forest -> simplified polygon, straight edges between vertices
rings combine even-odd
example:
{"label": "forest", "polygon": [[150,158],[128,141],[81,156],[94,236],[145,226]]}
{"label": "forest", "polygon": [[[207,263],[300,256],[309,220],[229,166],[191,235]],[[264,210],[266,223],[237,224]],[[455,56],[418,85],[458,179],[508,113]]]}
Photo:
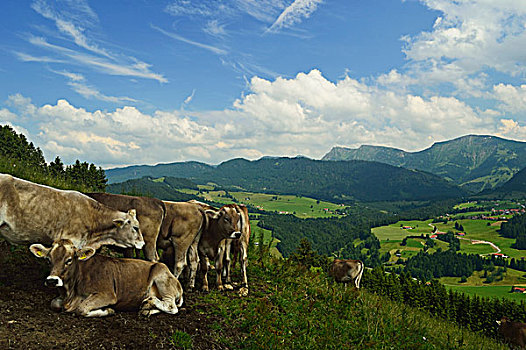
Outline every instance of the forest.
{"label": "forest", "polygon": [[7,125],[0,126],[0,172],[4,173],[35,182],[48,185],[62,189],[73,189],[85,192],[105,192],[107,180],[103,169],[92,164],[76,160],[74,164],[65,166],[58,155],[53,162],[47,163],[40,148],[36,147],[22,134],[17,133],[14,129]]}
{"label": "forest", "polygon": [[501,235],[508,238],[515,238],[516,240],[515,244],[511,247],[521,250],[526,250],[526,214],[516,215],[512,218],[506,222],[502,223],[500,231]]}

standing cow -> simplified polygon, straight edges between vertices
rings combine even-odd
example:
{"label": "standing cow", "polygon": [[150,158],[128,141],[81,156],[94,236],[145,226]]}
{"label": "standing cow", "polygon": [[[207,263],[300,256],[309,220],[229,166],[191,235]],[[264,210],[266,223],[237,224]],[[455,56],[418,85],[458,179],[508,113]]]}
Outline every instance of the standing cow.
{"label": "standing cow", "polygon": [[47,258],[51,264],[51,271],[46,280],[46,285],[59,288],[61,295],[51,302],[51,307],[58,311],[62,310],[87,317],[100,317],[114,314],[116,310],[140,310],[142,315],[149,316],[162,311],[171,314],[175,314],[183,303],[182,288],[179,282],[164,264],[136,259],[114,258],[96,254],[95,248],[87,247],[79,249],[69,240],[62,239],[54,243],[51,247],[47,248],[40,244],[34,244],[30,246],[30,251],[39,258]]}
{"label": "standing cow", "polygon": [[0,235],[13,244],[38,243],[49,244],[60,239],[70,239],[76,247],[89,246],[96,249],[103,245],[114,245],[124,248],[135,248],[140,249],[145,245],[139,226],[135,210],[131,208],[127,213],[112,209],[87,196],[75,191],[60,190],[46,186],[37,184],[8,175],[0,174]]}
{"label": "standing cow", "polygon": [[235,209],[228,205],[222,207],[218,210],[209,209],[205,210],[207,217],[207,224],[200,238],[198,246],[198,255],[200,268],[199,270],[202,283],[202,291],[209,291],[207,276],[208,266],[208,258],[215,261],[217,287],[220,291],[224,289],[222,282],[222,273],[223,261],[219,259],[219,246],[221,241],[225,239],[238,239],[241,237],[240,224],[241,217]]}
{"label": "standing cow", "polygon": [[510,345],[520,347],[518,348],[524,349],[526,345],[526,323],[516,322],[510,321],[508,317],[504,316],[501,320],[496,322],[499,324],[499,331],[503,337],[505,341],[509,343]]}
{"label": "standing cow", "polygon": [[[140,225],[140,229],[144,239],[145,244],[143,250],[145,258],[150,261],[158,261],[159,257],[156,248],[156,243],[165,214],[166,209],[164,203],[159,199],[147,197],[140,197],[116,194],[104,193],[85,193],[90,197],[107,206],[117,210],[124,211],[135,208]],[[133,249],[129,248],[124,251],[125,257],[133,257]]]}
{"label": "standing cow", "polygon": [[350,260],[334,259],[332,267],[330,273],[334,277],[335,281],[340,283],[344,283],[346,288],[348,282],[353,282],[356,288],[360,289],[360,283],[364,269],[364,265],[362,261],[358,260]]}
{"label": "standing cow", "polygon": [[[231,204],[227,206],[235,209],[239,215],[239,229],[241,233],[241,237],[235,240],[229,239],[225,239],[220,243],[218,253],[218,260],[224,263],[222,274],[225,279],[225,283],[224,287],[228,289],[233,289],[230,275],[232,266],[235,266],[237,260],[239,259],[242,283],[241,284],[240,294],[244,296],[248,295],[248,280],[247,276],[248,250],[250,236],[251,232],[248,211],[245,205]],[[233,252],[233,261],[231,260],[230,253]]]}
{"label": "standing cow", "polygon": [[157,242],[157,246],[164,250],[163,255],[163,262],[173,268],[174,275],[179,278],[184,268],[188,265],[187,256],[189,257],[189,267],[188,290],[194,289],[196,272],[198,267],[197,248],[202,233],[207,224],[207,217],[203,208],[195,203],[164,201],[166,213]]}

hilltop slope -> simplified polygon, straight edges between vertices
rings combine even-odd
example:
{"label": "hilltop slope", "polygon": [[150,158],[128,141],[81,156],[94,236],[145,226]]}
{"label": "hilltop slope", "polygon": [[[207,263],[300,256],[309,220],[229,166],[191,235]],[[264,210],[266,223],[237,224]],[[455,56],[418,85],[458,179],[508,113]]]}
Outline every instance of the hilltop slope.
{"label": "hilltop slope", "polygon": [[395,166],[426,171],[445,178],[469,190],[476,192],[497,187],[503,184],[522,168],[526,167],[526,142],[513,141],[494,136],[474,135],[468,135],[451,140],[437,143],[424,150],[417,152],[407,152],[395,148],[363,145],[356,149],[340,147],[335,147],[322,158],[322,160],[364,160],[381,162]]}

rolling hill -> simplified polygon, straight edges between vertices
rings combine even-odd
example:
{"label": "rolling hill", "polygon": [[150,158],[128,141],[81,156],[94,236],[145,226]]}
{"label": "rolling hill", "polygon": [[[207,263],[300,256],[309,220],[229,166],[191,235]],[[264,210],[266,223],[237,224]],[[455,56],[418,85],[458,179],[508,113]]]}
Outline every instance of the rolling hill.
{"label": "rolling hill", "polygon": [[436,143],[424,150],[417,152],[408,152],[394,148],[378,146],[363,145],[356,149],[340,147],[335,147],[322,158],[322,160],[360,160],[375,161],[406,168],[426,171],[445,178],[466,189],[475,192],[495,188],[507,182],[513,175],[526,166],[526,142],[513,141],[494,136],[474,135],[468,135],[451,140]]}
{"label": "rolling hill", "polygon": [[264,158],[254,161],[243,159],[235,159],[227,161],[215,167],[201,163],[193,162],[165,164],[154,166],[136,166],[123,169],[110,169],[105,172],[111,184],[117,180],[121,181],[141,176],[161,177],[165,176],[184,177],[198,184],[204,184],[211,182],[228,189],[242,189],[253,192],[300,195],[333,202],[372,201],[424,200],[460,197],[466,195],[465,191],[439,177],[422,171],[410,170],[381,163],[355,160],[330,162],[309,159],[304,157],[295,158]]}
{"label": "rolling hill", "polygon": [[516,198],[522,198],[526,197],[526,167],[517,173],[507,182],[500,187],[489,191],[485,191],[480,194],[482,198],[497,198],[501,199]]}

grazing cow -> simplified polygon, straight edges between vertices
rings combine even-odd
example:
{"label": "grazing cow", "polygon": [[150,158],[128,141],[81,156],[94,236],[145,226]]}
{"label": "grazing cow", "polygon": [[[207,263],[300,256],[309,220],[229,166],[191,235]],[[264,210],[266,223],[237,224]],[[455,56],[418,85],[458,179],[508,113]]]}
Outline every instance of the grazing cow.
{"label": "grazing cow", "polygon": [[344,283],[347,287],[347,283],[353,281],[356,288],[360,289],[360,283],[364,268],[363,262],[359,260],[350,260],[334,259],[332,267],[330,271],[336,282]]}
{"label": "grazing cow", "polygon": [[[156,243],[165,214],[165,204],[160,200],[155,198],[131,196],[125,195],[105,193],[85,193],[90,197],[107,206],[117,210],[124,211],[135,208],[140,225],[140,229],[144,239],[145,244],[143,250],[145,258],[150,261],[158,261],[159,259],[156,248]],[[125,257],[133,257],[133,249],[129,248],[124,251]]]}
{"label": "grazing cow", "polygon": [[208,262],[207,258],[215,260],[215,265],[217,276],[217,285],[219,290],[224,290],[221,278],[223,263],[219,258],[219,246],[221,241],[225,239],[237,239],[241,238],[240,223],[241,218],[239,213],[232,206],[226,205],[217,210],[209,209],[205,210],[207,218],[207,224],[200,238],[198,246],[198,255],[200,267],[200,278],[202,282],[202,291],[209,291],[207,276],[208,266]]}
{"label": "grazing cow", "polygon": [[195,277],[198,265],[197,250],[198,244],[203,230],[207,223],[207,219],[204,208],[196,204],[185,202],[176,202],[164,201],[166,211],[166,215],[162,223],[161,231],[157,240],[157,246],[164,250],[163,255],[163,262],[172,267],[174,275],[179,278],[185,266],[187,266],[187,255],[190,261],[188,285],[189,290],[193,289],[195,284]]}
{"label": "grazing cow", "polygon": [[526,323],[516,322],[511,322],[508,317],[504,316],[501,320],[496,322],[499,324],[499,331],[503,337],[505,341],[514,346],[521,348],[525,348],[526,344]]}
{"label": "grazing cow", "polygon": [[164,264],[136,259],[114,258],[96,254],[96,250],[90,247],[76,248],[71,241],[63,239],[53,243],[51,247],[47,248],[40,244],[34,244],[30,246],[30,251],[39,258],[47,258],[51,264],[51,271],[46,280],[46,285],[59,288],[61,295],[51,302],[51,307],[58,311],[62,310],[87,317],[100,317],[114,314],[116,310],[122,311],[139,310],[143,316],[148,316],[161,312],[172,314],[178,313],[178,306],[183,305],[182,288],[179,282]]}
{"label": "grazing cow", "polygon": [[124,248],[135,248],[140,249],[145,245],[139,226],[135,210],[131,209],[126,213],[112,209],[87,196],[75,191],[64,191],[37,184],[8,175],[0,174],[0,235],[13,244],[36,243],[50,244],[56,240],[64,238],[72,241],[76,247],[82,247],[88,245],[96,249],[103,245],[114,245]]}
{"label": "grazing cow", "polygon": [[[235,209],[238,213],[240,217],[240,228],[241,236],[238,240],[227,239],[220,242],[218,253],[218,260],[224,263],[222,274],[225,279],[225,283],[224,287],[227,289],[233,289],[230,274],[231,266],[235,266],[236,260],[239,258],[242,282],[240,292],[242,296],[248,295],[248,282],[246,269],[248,262],[248,248],[251,230],[250,229],[249,217],[247,208],[244,205],[232,204],[227,206]],[[230,256],[231,250],[233,254],[233,265]]]}

